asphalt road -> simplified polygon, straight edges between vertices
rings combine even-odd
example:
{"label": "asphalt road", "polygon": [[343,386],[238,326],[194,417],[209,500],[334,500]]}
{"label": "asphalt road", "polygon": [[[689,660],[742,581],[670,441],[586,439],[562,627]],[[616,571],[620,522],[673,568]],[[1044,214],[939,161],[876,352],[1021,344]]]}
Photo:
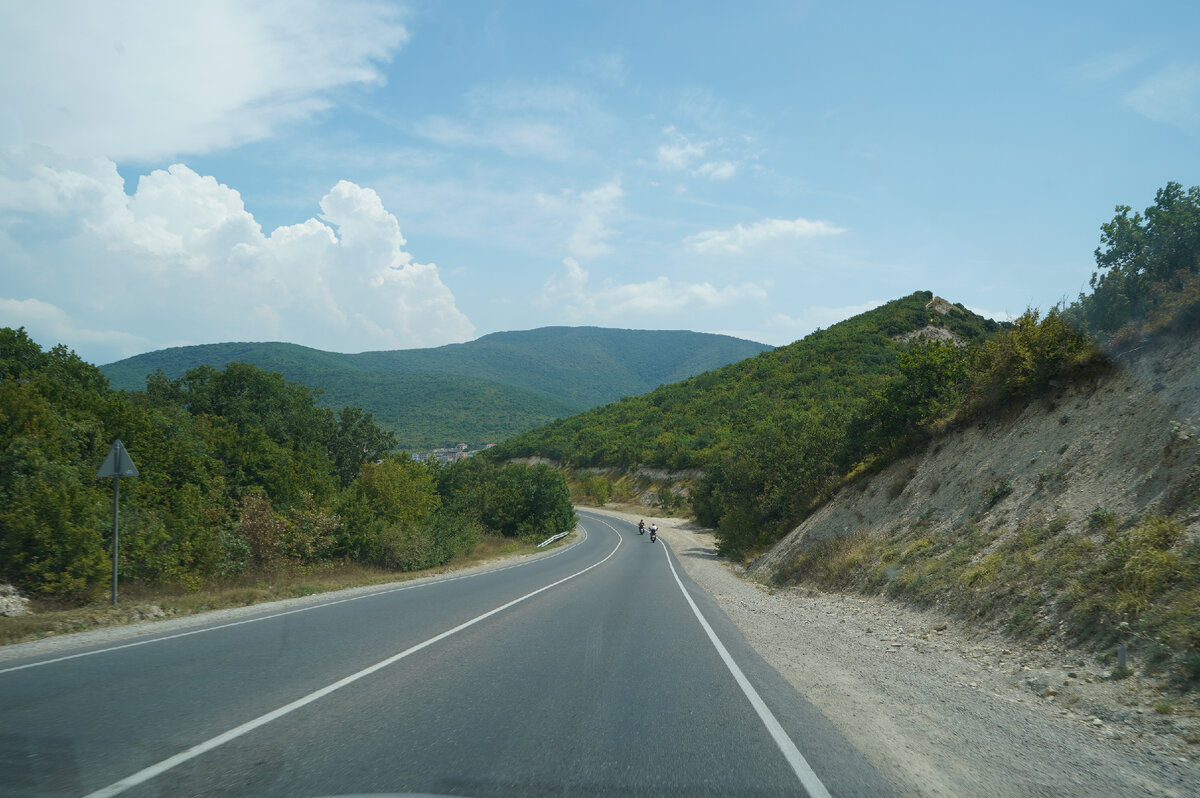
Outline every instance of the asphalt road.
{"label": "asphalt road", "polygon": [[623,521],[580,513],[585,539],[555,554],[508,568],[373,593],[355,600],[321,603],[284,614],[266,607],[252,620],[198,627],[185,636],[148,635],[134,641],[0,663],[0,796],[160,796],[315,796],[411,793],[475,796],[727,795],[732,796],[889,796],[896,792],[835,730],[747,645],[711,599],[688,579],[663,542],[652,543]]}

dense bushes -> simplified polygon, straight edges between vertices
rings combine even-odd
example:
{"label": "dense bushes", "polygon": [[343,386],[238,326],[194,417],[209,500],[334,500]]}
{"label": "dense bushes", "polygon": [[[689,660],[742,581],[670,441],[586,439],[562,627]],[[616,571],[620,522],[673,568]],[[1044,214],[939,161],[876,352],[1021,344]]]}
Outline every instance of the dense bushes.
{"label": "dense bushes", "polygon": [[473,458],[442,468],[438,474],[438,486],[448,508],[458,515],[474,519],[489,533],[538,541],[573,528],[575,517],[567,483],[562,474],[544,465],[533,466],[516,463],[501,466],[487,459]]}
{"label": "dense bushes", "polygon": [[1055,378],[1070,378],[1090,369],[1100,368],[1104,356],[1091,338],[1071,325],[1060,308],[1054,307],[1042,319],[1036,310],[1028,310],[1007,329],[975,350],[971,364],[970,375],[971,379],[964,405],[958,412],[961,417],[971,417],[1002,406],[1014,400],[1030,397],[1044,391]]}
{"label": "dense bushes", "polygon": [[395,439],[357,407],[335,412],[316,406],[316,392],[245,363],[231,363],[224,371],[202,366],[175,380],[153,375],[144,393],[112,392],[101,372],[61,346],[44,352],[22,330],[0,329],[0,577],[31,593],[85,600],[108,579],[111,538],[111,483],[94,476],[113,439],[121,438],[140,469],[140,477],[121,481],[121,580],[198,587],[207,580],[249,571],[316,567],[338,561],[354,561],[389,569],[406,570],[435,566],[473,548],[485,532],[521,537],[569,529],[575,521],[562,476],[546,470],[490,466],[452,492],[457,466],[442,468],[416,463],[404,454],[389,454]]}

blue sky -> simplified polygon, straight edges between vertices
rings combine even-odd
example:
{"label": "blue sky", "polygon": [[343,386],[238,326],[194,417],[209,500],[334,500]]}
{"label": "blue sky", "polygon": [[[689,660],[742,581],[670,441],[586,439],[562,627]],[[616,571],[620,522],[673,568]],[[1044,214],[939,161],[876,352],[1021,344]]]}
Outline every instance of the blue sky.
{"label": "blue sky", "polygon": [[718,332],[780,345],[890,299],[925,289],[997,318],[1071,299],[1087,287],[1100,228],[1118,203],[1144,209],[1166,181],[1200,184],[1200,6],[1193,2],[1128,3],[498,2],[66,2],[0,3],[0,325],[23,326],[44,346],[63,343],[96,364],[168,346],[239,340],[283,340],[343,352],[442,345],[497,331],[561,324]]}

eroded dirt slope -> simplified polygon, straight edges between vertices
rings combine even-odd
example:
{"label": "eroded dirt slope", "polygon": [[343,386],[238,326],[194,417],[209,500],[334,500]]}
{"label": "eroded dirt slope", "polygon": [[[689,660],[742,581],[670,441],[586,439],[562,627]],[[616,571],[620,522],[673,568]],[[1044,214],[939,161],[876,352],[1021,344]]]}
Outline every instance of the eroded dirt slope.
{"label": "eroded dirt slope", "polygon": [[1147,346],[1118,358],[1112,371],[1088,382],[1065,387],[1006,418],[992,418],[937,440],[923,453],[900,460],[878,474],[848,486],[754,564],[750,572],[759,578],[770,578],[812,542],[862,532],[885,538],[920,524],[933,534],[950,532],[969,523],[987,529],[1004,531],[1051,518],[1066,519],[1066,530],[1085,534],[1092,515],[1100,511],[1122,520],[1152,510],[1181,514],[1191,536],[1200,531],[1200,368],[1200,339],[1178,337]]}

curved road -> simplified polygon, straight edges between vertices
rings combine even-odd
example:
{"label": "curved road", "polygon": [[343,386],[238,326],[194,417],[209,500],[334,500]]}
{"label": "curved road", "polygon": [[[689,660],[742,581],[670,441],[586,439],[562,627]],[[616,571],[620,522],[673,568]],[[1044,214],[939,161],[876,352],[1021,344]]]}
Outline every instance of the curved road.
{"label": "curved road", "polygon": [[267,609],[249,618],[113,644],[0,663],[0,796],[292,796],[415,793],[473,796],[611,795],[886,796],[896,793],[837,732],[752,650],[707,595],[688,579],[663,542],[652,544],[625,521],[580,512],[583,540],[552,555],[489,572],[418,583],[284,611]]}

